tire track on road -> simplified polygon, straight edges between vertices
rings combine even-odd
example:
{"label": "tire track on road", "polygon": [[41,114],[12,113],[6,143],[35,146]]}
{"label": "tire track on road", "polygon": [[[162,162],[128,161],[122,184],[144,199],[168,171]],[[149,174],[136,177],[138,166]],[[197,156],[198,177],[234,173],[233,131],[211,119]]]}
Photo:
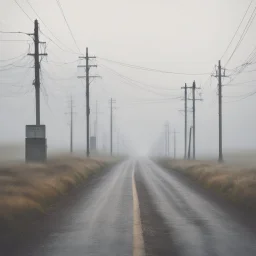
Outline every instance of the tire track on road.
{"label": "tire track on road", "polygon": [[171,232],[163,217],[161,216],[153,202],[153,198],[151,197],[147,187],[146,187],[144,183],[143,178],[139,170],[138,165],[136,165],[135,170],[135,181],[137,189],[140,206],[140,212],[141,220],[143,235],[145,246],[145,254],[152,256],[180,256],[173,241]]}

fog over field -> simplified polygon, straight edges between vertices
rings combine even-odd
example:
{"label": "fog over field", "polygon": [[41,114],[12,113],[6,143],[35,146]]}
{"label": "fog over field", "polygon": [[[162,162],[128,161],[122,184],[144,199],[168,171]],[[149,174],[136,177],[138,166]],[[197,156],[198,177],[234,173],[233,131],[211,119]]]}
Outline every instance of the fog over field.
{"label": "fog over field", "polygon": [[[56,2],[34,0],[18,2],[32,22],[14,1],[0,0],[0,27],[3,32],[18,32],[33,33],[33,20],[38,18],[40,29],[40,41],[46,42],[39,51],[49,54],[41,60],[41,122],[46,125],[47,142],[49,152],[69,151],[69,96],[73,94],[74,106],[74,150],[84,152],[86,147],[85,118],[85,82],[76,76],[85,74],[82,68],[77,68],[77,64],[85,64],[78,58],[89,46],[89,55],[98,57],[90,63],[97,64],[98,68],[91,68],[91,75],[100,75],[103,79],[94,79],[91,84],[91,134],[94,135],[94,124],[96,117],[96,100],[98,104],[98,146],[103,152],[109,151],[110,110],[109,101],[112,96],[116,101],[114,112],[114,153],[118,142],[131,148],[128,152],[146,156],[157,142],[164,148],[164,122],[169,121],[171,131],[177,130],[177,156],[182,157],[184,153],[184,103],[183,99],[184,91],[180,89],[186,82],[190,87],[194,79],[199,89],[195,96],[204,100],[196,102],[196,145],[198,158],[207,157],[218,159],[218,107],[217,80],[213,75],[220,58],[228,77],[223,79],[223,121],[223,145],[224,157],[237,152],[242,155],[256,150],[256,120],[253,113],[256,106],[255,95],[250,95],[255,92],[255,57],[251,59],[250,65],[245,61],[255,53],[256,23],[252,22],[241,43],[236,47],[253,12],[254,5],[252,4],[233,41],[231,41],[250,3],[250,0],[220,0],[212,1],[198,0],[192,1],[188,0],[176,1],[165,0],[97,1],[62,0],[61,4],[75,40],[74,41]],[[25,125],[35,123],[34,75],[33,58],[26,55],[34,51],[32,38],[26,35],[0,33],[0,118],[1,122],[0,133],[0,142],[4,145],[13,144],[23,147],[25,136]],[[188,113],[188,126],[192,125],[192,112]],[[170,146],[173,155],[173,135],[171,135]],[[243,72],[239,72],[237,67],[245,65]],[[149,71],[137,67],[143,67],[153,69]],[[190,111],[192,102],[188,101],[188,107]],[[49,16],[49,10],[55,14]],[[9,153],[4,157],[11,157]]]}

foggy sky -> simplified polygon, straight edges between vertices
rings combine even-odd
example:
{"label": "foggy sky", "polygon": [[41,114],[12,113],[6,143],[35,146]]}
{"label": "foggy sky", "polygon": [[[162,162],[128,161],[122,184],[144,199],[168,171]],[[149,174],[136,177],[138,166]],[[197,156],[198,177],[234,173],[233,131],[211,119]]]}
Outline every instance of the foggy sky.
{"label": "foggy sky", "polygon": [[[99,66],[90,70],[92,75],[100,75],[103,79],[96,79],[91,84],[91,121],[95,121],[95,107],[97,99],[99,110],[99,145],[109,147],[109,121],[110,117],[109,102],[110,97],[116,99],[114,114],[115,140],[117,130],[134,151],[140,154],[146,154],[160,137],[164,130],[164,122],[169,121],[172,130],[176,128],[178,155],[183,156],[184,140],[184,113],[179,111],[184,109],[184,102],[180,99],[162,100],[166,98],[184,97],[181,88],[186,83],[191,87],[193,80],[203,89],[197,91],[197,98],[201,92],[203,100],[196,103],[196,122],[197,154],[217,155],[218,143],[218,120],[217,79],[210,76],[233,36],[251,0],[179,0],[136,0],[124,1],[116,0],[102,1],[60,0],[67,19],[81,52],[85,55],[85,49],[89,46],[89,53],[98,57],[93,63]],[[28,0],[43,21],[37,17],[25,0],[16,0],[33,20],[38,18],[41,29],[47,37],[40,33],[40,40],[46,42],[46,51],[49,56],[42,61],[41,122],[47,125],[47,139],[50,150],[68,150],[69,144],[69,96],[73,94],[75,115],[74,124],[74,150],[85,149],[85,82],[76,77],[85,73],[76,66],[82,61],[76,61],[80,55],[56,2],[52,0]],[[5,67],[9,62],[0,61],[0,69],[9,69],[0,72],[0,118],[1,122],[0,133],[0,143],[12,142],[22,144],[25,138],[25,125],[35,123],[34,90],[32,84],[34,77],[34,68]],[[246,72],[239,75],[231,84],[243,83],[235,86],[227,86],[223,88],[223,144],[224,152],[242,149],[256,149],[255,96],[239,101],[240,97],[234,97],[255,91],[255,82],[243,84],[244,82],[256,79],[255,72]],[[33,24],[20,9],[14,1],[0,0],[0,31],[19,31],[33,33]],[[0,40],[30,40],[12,42],[0,41],[0,60],[8,59],[33,51],[33,43],[27,35],[0,34]],[[226,68],[231,69],[242,64],[256,45],[256,22],[254,21],[244,40]],[[209,73],[202,76],[165,74],[128,68],[100,59],[103,58],[155,69],[184,73]],[[255,0],[246,18],[233,43],[222,60],[224,65],[235,47],[249,17],[256,5]],[[132,86],[114,72],[149,85]],[[28,56],[14,64],[29,67],[33,67],[33,58]],[[48,37],[66,50],[71,48],[76,54],[61,50]],[[45,26],[43,22],[64,45],[55,39]],[[192,123],[192,114],[189,113],[189,127]],[[255,69],[255,65],[251,65],[246,71]],[[227,77],[222,83],[230,82]],[[193,106],[190,100],[189,107]]]}

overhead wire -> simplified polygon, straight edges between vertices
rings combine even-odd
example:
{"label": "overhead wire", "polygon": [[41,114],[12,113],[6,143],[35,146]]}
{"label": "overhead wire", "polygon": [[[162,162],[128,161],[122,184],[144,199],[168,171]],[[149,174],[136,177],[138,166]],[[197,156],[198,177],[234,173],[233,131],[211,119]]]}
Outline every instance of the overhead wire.
{"label": "overhead wire", "polygon": [[231,83],[242,73],[243,73],[246,68],[251,65],[254,64],[254,59],[256,59],[256,47],[255,47],[243,63],[243,64],[235,68],[233,71],[229,76],[232,77],[227,85]]}
{"label": "overhead wire", "polygon": [[[147,87],[151,87],[149,88],[160,90],[171,91],[175,90],[176,91],[180,91],[180,89],[176,89],[163,87],[155,86],[139,81],[125,76],[123,75],[122,76],[127,78],[125,79],[128,79],[133,82],[140,84]],[[112,69],[102,64],[101,65],[102,66],[110,69]]]}
{"label": "overhead wire", "polygon": [[44,62],[49,63],[53,63],[55,65],[60,66],[67,65],[80,61],[78,60],[71,61],[69,62],[58,62],[50,60],[47,60]]}
{"label": "overhead wire", "polygon": [[22,54],[24,55],[21,55],[19,59],[17,59],[14,61],[10,63],[2,65],[0,63],[0,68],[11,66],[12,66],[17,63],[23,60],[27,57],[27,54]]}
{"label": "overhead wire", "polygon": [[256,7],[255,7],[246,25],[246,27],[245,27],[243,32],[237,44],[232,53],[228,59],[225,65],[225,67],[227,66],[233,57],[239,47],[244,39],[254,20],[256,16]]}
{"label": "overhead wire", "polygon": [[24,54],[23,52],[22,54],[12,58],[8,59],[0,59],[0,62],[6,62],[14,60],[24,56],[25,55],[27,55],[27,50]]}
{"label": "overhead wire", "polygon": [[208,75],[211,73],[186,73],[180,72],[168,71],[156,69],[145,67],[140,66],[131,64],[129,64],[121,62],[108,59],[107,58],[97,57],[99,59],[113,63],[130,68],[142,70],[144,71],[155,72],[168,74],[181,75],[197,76],[202,75]]}
{"label": "overhead wire", "polygon": [[[256,80],[249,80],[251,81],[238,82],[240,83],[227,84],[228,86],[232,86],[241,85],[253,82],[256,82]],[[225,86],[225,85],[226,84],[222,85]]]}
{"label": "overhead wire", "polygon": [[7,39],[0,39],[1,42],[28,42],[31,40],[21,40]]}
{"label": "overhead wire", "polygon": [[67,80],[71,80],[76,78],[76,76],[72,75],[74,76],[63,78],[59,78],[59,77],[57,78],[52,76],[47,69],[46,69],[42,66],[41,65],[41,70],[45,73],[50,80],[61,81]]}
{"label": "overhead wire", "polygon": [[157,95],[163,96],[165,97],[169,95],[167,95],[161,94],[157,92],[153,91],[149,89],[145,88],[145,85],[141,84],[141,82],[135,80],[123,75],[119,73],[113,69],[101,64],[100,67],[104,67],[106,69],[110,71],[119,77],[121,77],[126,83],[126,84],[134,86],[140,88],[140,89]]}
{"label": "overhead wire", "polygon": [[239,25],[232,38],[226,49],[221,58],[222,59],[225,55],[227,52],[229,48],[233,42],[243,22],[252,4],[254,0],[250,0],[252,1],[250,2],[248,7],[244,15],[243,16],[242,20],[241,20]]}
{"label": "overhead wire", "polygon": [[[35,9],[32,5],[29,0],[27,0],[27,4],[28,3],[30,7],[37,16],[41,21],[46,28],[56,40],[66,48],[68,49],[68,53],[69,52],[73,53],[78,54],[76,53],[72,50],[70,49],[59,40],[49,28],[43,20],[39,15]],[[41,30],[41,33],[45,36],[59,48],[64,51],[65,51],[67,50],[65,50],[61,47],[48,36],[44,33]]]}
{"label": "overhead wire", "polygon": [[243,98],[241,98],[236,100],[225,102],[222,103],[229,103],[241,101],[250,97],[254,95],[256,95],[256,91],[252,91],[254,92],[250,92],[249,94],[242,96],[243,95],[239,96]]}
{"label": "overhead wire", "polygon": [[74,36],[69,24],[66,17],[63,9],[59,0],[56,0],[58,6],[61,12],[66,24],[68,28],[72,38],[79,52],[81,53],[81,51]]}
{"label": "overhead wire", "polygon": [[14,0],[15,2],[19,7],[22,11],[27,17],[31,22],[33,22],[32,18],[28,15],[17,1],[18,0]]}

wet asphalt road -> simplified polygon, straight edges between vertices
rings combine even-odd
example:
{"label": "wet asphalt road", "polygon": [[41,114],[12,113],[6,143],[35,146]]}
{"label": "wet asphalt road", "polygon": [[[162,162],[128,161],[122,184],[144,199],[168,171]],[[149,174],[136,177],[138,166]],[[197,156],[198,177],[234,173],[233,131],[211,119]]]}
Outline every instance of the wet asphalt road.
{"label": "wet asphalt road", "polygon": [[[205,196],[195,184],[189,184],[179,175],[174,172],[167,172],[149,160],[128,160],[112,168],[103,175],[99,176],[78,199],[68,205],[62,213],[52,212],[47,218],[51,219],[52,225],[43,224],[37,230],[37,234],[44,233],[39,242],[30,245],[17,255],[24,256],[34,255],[39,256],[106,256],[124,256],[129,255],[140,256],[144,255],[161,256],[169,255],[196,256],[256,256],[256,230],[248,226],[234,214],[210,197]],[[137,215],[134,203],[135,194],[137,196],[139,207],[139,219],[134,221]],[[136,242],[142,238],[141,244]]]}

